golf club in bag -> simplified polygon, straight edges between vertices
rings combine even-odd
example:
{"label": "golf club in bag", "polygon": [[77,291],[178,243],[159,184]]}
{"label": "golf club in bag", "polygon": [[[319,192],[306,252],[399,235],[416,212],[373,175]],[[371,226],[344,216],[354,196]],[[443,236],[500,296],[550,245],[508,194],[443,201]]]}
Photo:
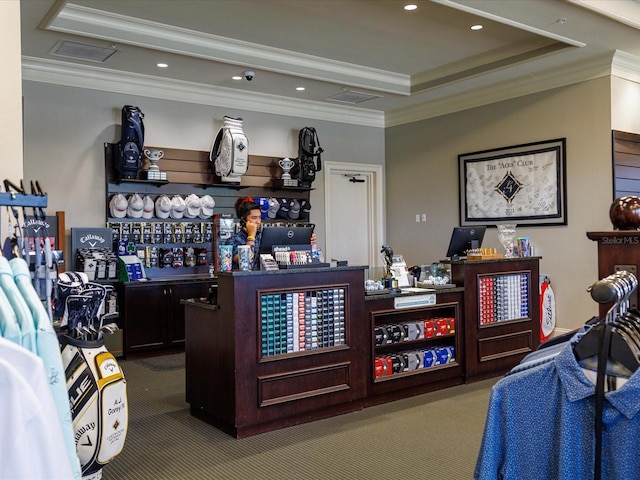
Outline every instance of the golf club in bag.
{"label": "golf club in bag", "polygon": [[118,313],[105,313],[105,303],[113,293],[113,287],[89,282],[87,275],[81,272],[63,272],[58,277],[58,294],[54,311],[61,324],[58,339],[60,344],[72,419],[76,448],[84,480],[99,480],[102,476],[102,467],[122,451],[128,429],[128,415],[126,381],[117,361],[104,345],[103,335],[114,333],[118,328],[116,323],[105,323],[117,317]]}

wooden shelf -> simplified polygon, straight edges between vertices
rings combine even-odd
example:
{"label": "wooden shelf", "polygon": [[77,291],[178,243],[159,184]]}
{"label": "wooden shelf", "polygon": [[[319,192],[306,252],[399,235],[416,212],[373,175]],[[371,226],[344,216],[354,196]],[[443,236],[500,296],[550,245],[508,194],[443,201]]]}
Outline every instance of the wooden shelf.
{"label": "wooden shelf", "polygon": [[117,184],[126,183],[130,183],[145,184],[159,186],[165,185],[170,182],[167,180],[155,180],[135,179],[118,178],[113,180],[113,183]]}

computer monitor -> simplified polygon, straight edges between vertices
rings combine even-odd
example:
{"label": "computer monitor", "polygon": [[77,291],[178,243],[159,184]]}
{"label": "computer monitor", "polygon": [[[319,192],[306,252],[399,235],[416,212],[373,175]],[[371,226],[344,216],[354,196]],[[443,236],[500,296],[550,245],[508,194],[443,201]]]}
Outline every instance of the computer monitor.
{"label": "computer monitor", "polygon": [[466,250],[474,248],[480,248],[485,234],[486,227],[482,226],[474,226],[472,227],[457,227],[453,229],[452,235],[446,256],[452,259],[466,256]]}
{"label": "computer monitor", "polygon": [[314,230],[315,224],[308,224],[308,226],[263,226],[261,236],[259,254],[271,254],[273,246],[306,245],[310,245],[311,240],[311,236]]}

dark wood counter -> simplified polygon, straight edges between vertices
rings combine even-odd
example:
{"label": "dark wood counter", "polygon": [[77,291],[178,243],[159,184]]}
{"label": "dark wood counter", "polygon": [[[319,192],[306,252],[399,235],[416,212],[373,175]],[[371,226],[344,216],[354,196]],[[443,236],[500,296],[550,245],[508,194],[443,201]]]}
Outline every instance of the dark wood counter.
{"label": "dark wood counter", "polygon": [[[220,273],[218,277],[218,308],[183,301],[186,317],[186,400],[190,403],[191,413],[236,437],[240,438],[303,422],[361,409],[366,392],[365,360],[369,335],[368,326],[364,321],[364,267],[341,267],[269,272],[240,272]],[[292,351],[279,332],[294,326],[277,324],[279,320],[292,317],[278,312],[287,295],[295,295],[303,301],[308,297],[314,301],[313,348]],[[321,301],[330,297],[333,311],[323,314],[324,323],[316,319],[322,311]]]}
{"label": "dark wood counter", "polygon": [[539,257],[517,257],[482,261],[451,261],[452,282],[465,287],[464,312],[465,346],[465,374],[467,383],[504,374],[519,362],[524,356],[537,348],[540,342]]}

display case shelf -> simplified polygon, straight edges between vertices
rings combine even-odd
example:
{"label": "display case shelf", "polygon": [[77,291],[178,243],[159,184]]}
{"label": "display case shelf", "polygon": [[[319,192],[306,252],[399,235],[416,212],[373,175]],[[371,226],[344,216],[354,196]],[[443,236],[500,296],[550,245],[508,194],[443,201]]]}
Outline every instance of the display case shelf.
{"label": "display case shelf", "polygon": [[[464,315],[465,378],[467,383],[504,374],[522,360],[524,356],[537,348],[540,342],[540,313],[538,280],[539,276],[539,257],[515,257],[495,260],[479,261],[451,261],[452,282],[463,285],[467,294],[465,298]],[[496,290],[495,279],[506,283]],[[496,308],[502,309],[499,314]]]}
{"label": "display case shelf", "polygon": [[436,304],[409,308],[392,308],[395,304],[393,298],[383,298],[369,297],[365,303],[369,312],[371,335],[370,379],[368,401],[372,404],[462,383],[464,355],[459,317],[462,297],[461,289],[449,289],[446,293],[436,294]]}
{"label": "display case shelf", "polygon": [[347,345],[346,326],[346,310],[345,299],[348,295],[348,285],[336,285],[329,288],[259,292],[259,305],[261,349],[260,347],[261,358],[303,352],[321,350]]}

